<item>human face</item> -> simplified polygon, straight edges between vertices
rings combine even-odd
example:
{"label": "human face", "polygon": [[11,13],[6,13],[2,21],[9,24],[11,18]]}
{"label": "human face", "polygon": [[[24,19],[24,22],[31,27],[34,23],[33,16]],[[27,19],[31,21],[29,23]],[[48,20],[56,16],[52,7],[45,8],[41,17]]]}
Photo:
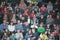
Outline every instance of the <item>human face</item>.
{"label": "human face", "polygon": [[35,29],[32,29],[32,32],[35,33]]}
{"label": "human face", "polygon": [[12,25],[13,25],[13,22],[9,23]]}
{"label": "human face", "polygon": [[47,27],[51,26],[49,25],[51,24],[47,24]]}
{"label": "human face", "polygon": [[17,33],[20,33],[20,30],[17,30]]}
{"label": "human face", "polygon": [[60,18],[57,14],[57,19],[59,19]]}
{"label": "human face", "polygon": [[41,38],[38,38],[38,40],[41,40]]}
{"label": "human face", "polygon": [[9,36],[6,40],[10,40]]}
{"label": "human face", "polygon": [[30,38],[27,39],[30,40]]}
{"label": "human face", "polygon": [[31,34],[31,30],[30,31],[29,29],[28,34]]}
{"label": "human face", "polygon": [[17,23],[20,24],[20,20],[19,19]]}
{"label": "human face", "polygon": [[8,22],[5,20],[3,20],[3,23],[6,24]]}
{"label": "human face", "polygon": [[42,23],[41,25],[40,23],[40,27],[43,27]]}

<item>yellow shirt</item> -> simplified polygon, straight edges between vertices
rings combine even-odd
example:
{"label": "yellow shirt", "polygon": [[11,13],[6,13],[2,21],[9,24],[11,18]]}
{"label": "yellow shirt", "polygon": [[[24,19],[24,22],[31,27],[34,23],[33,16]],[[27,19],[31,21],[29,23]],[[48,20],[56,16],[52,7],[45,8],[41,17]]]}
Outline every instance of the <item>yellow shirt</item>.
{"label": "yellow shirt", "polygon": [[48,38],[47,35],[41,35],[41,37],[40,35],[41,39],[47,39]]}

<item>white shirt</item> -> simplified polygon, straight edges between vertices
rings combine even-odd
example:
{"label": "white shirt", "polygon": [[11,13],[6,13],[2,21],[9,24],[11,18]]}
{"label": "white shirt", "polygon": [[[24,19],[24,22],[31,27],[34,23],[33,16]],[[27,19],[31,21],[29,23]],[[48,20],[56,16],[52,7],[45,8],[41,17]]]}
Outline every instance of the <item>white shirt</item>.
{"label": "white shirt", "polygon": [[31,28],[38,28],[37,25],[33,26],[35,25],[31,25]]}
{"label": "white shirt", "polygon": [[23,38],[23,34],[21,33],[16,33],[15,35],[16,39]]}
{"label": "white shirt", "polygon": [[15,26],[13,25],[14,26],[8,25],[8,30],[11,32],[15,31]]}

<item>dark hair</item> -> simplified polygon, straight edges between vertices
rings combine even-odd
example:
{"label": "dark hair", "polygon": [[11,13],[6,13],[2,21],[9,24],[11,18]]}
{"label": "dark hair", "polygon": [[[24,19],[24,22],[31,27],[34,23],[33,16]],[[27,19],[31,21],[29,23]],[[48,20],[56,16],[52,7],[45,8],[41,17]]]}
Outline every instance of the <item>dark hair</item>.
{"label": "dark hair", "polygon": [[10,23],[10,26],[12,22],[13,24],[14,25],[13,21],[10,21],[9,25]]}
{"label": "dark hair", "polygon": [[31,32],[31,30],[30,28],[28,31],[28,35],[30,30]]}
{"label": "dark hair", "polygon": [[13,32],[11,32],[11,35],[15,33]]}

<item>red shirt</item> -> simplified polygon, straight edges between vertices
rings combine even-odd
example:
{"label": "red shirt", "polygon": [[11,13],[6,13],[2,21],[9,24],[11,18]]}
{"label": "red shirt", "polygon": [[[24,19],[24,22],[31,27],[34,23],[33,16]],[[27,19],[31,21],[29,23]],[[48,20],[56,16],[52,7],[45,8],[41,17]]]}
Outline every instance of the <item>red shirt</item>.
{"label": "red shirt", "polygon": [[27,11],[22,14],[24,15],[28,15],[28,11]]}
{"label": "red shirt", "polygon": [[30,17],[33,18],[35,14],[33,12],[32,14],[31,12]]}
{"label": "red shirt", "polygon": [[46,7],[42,6],[41,9],[43,11],[47,10],[46,9]]}

